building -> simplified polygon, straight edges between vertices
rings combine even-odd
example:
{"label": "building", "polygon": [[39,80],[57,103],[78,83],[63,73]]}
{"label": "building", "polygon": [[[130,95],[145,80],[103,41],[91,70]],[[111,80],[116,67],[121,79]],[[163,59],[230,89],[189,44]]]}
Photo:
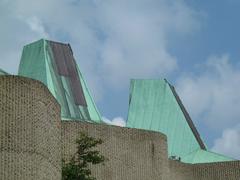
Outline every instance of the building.
{"label": "building", "polygon": [[166,80],[132,80],[130,88],[128,120],[127,127],[117,127],[103,123],[99,112],[95,104],[85,81],[75,61],[70,45],[41,39],[24,47],[19,68],[18,76],[7,75],[4,71],[0,70],[0,126],[0,179],[52,179],[61,180],[61,158],[68,159],[76,150],[75,140],[82,130],[92,136],[100,138],[105,142],[98,149],[109,159],[104,166],[100,165],[92,167],[93,174],[100,180],[161,180],[169,180],[173,179],[180,180],[236,180],[240,179],[240,161],[209,151],[199,134],[173,86]]}

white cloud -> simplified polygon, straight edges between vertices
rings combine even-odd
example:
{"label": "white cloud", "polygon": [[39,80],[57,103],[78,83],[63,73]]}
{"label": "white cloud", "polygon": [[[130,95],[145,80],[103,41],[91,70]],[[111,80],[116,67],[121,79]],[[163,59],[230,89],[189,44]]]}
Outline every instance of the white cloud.
{"label": "white cloud", "polygon": [[205,64],[197,66],[200,73],[196,74],[186,74],[178,79],[176,88],[183,102],[193,119],[202,122],[199,124],[205,124],[208,129],[209,133],[214,134],[214,132],[222,132],[221,137],[214,140],[212,151],[227,155],[240,160],[240,125],[233,127],[235,125],[239,123],[240,117],[240,113],[239,109],[240,105],[240,72],[239,68],[240,64],[232,64],[229,55],[225,54],[221,56],[213,56],[209,57]]}
{"label": "white cloud", "polygon": [[107,119],[109,118],[103,117],[103,119],[102,117],[103,121],[107,123],[107,124],[119,126],[124,127],[126,126],[126,121],[121,117],[116,117],[111,120]]}
{"label": "white cloud", "polygon": [[174,32],[175,34],[180,33],[186,33],[191,31],[199,25],[195,17],[196,13],[189,8],[183,1],[144,1],[124,1],[107,1],[99,6],[100,15],[98,19],[104,38],[103,44],[100,55],[102,62],[100,66],[105,81],[118,88],[128,83],[129,78],[148,78],[157,75],[170,73],[177,68],[177,60],[173,55],[169,53],[167,45],[169,35]]}
{"label": "white cloud", "polygon": [[42,36],[47,38],[49,36],[44,27],[40,19],[35,16],[31,17],[26,20],[26,22],[29,26],[31,30],[37,33]]}
{"label": "white cloud", "polygon": [[214,141],[214,144],[212,148],[212,151],[217,152],[222,154],[226,154],[237,159],[240,159],[240,123],[239,125],[233,128],[229,128],[223,131],[222,136]]}
{"label": "white cloud", "polygon": [[[20,63],[21,52],[24,45],[28,43],[38,39],[44,36],[45,35],[39,32],[36,32],[37,28],[41,28],[41,21],[37,21],[37,17],[31,20],[32,28],[31,29],[30,25],[27,21],[27,19],[31,17],[29,16],[27,17],[20,14],[15,9],[16,5],[12,5],[13,1],[0,1],[0,20],[2,25],[0,29],[0,38],[2,43],[0,43],[0,68],[1,68],[7,71],[7,72],[16,74],[18,69],[19,61]],[[34,27],[34,19],[35,19],[35,30],[33,29]],[[26,8],[30,8],[27,5]],[[42,29],[43,31],[43,26]]]}
{"label": "white cloud", "polygon": [[201,73],[197,75],[188,74],[180,78],[177,82],[177,89],[181,98],[189,111],[193,118],[193,119],[200,120],[205,123],[211,128],[217,130],[222,130],[226,128],[226,127],[230,127],[239,122],[240,117],[240,113],[239,109],[240,105],[240,71],[237,64],[233,65],[229,59],[229,55],[224,55],[220,56],[211,56],[203,67]]}
{"label": "white cloud", "polygon": [[177,60],[168,50],[168,40],[171,35],[181,34],[185,35],[194,31],[199,27],[198,14],[182,0],[181,1],[171,0],[123,0],[119,1],[109,0],[104,1],[98,0],[80,1],[74,0],[70,1],[46,0],[37,1],[27,0],[17,0],[15,1],[4,1],[0,2],[0,19],[4,26],[0,29],[1,39],[3,46],[0,46],[0,66],[5,70],[16,73],[23,45],[38,39],[43,36],[51,38],[53,40],[64,40],[70,42],[72,46],[77,60],[97,99],[101,99],[105,87],[115,87],[117,88],[128,87],[129,78],[150,77],[157,75],[170,73],[177,68]]}

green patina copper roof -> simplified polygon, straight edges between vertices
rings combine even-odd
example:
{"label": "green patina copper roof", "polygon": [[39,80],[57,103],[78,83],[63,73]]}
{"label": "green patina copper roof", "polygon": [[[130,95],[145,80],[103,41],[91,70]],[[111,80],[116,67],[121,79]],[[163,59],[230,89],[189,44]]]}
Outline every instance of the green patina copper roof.
{"label": "green patina copper roof", "polygon": [[66,120],[71,119],[91,121],[97,122],[101,122],[101,117],[94,102],[92,98],[82,75],[74,59],[72,51],[70,45],[41,39],[41,40],[35,42],[24,46],[18,73],[19,75],[39,80],[45,84],[61,106],[61,114],[62,118]]}
{"label": "green patina copper roof", "polygon": [[[184,107],[173,86],[172,86],[165,80],[131,80],[130,93],[129,105],[129,109],[127,123],[127,127],[136,128],[161,132],[167,135],[168,143],[168,151],[169,157],[173,156],[180,157],[183,162],[191,163],[195,163],[198,159],[192,162],[190,158],[182,158],[194,151],[200,150],[205,153],[206,148],[189,115]],[[201,161],[208,162],[208,158],[211,154],[206,152],[209,156],[201,156]],[[219,158],[220,161],[225,159]],[[200,156],[199,159],[200,162]]]}
{"label": "green patina copper roof", "polygon": [[1,69],[0,70],[0,75],[7,75],[9,74]]}
{"label": "green patina copper roof", "polygon": [[193,164],[198,163],[204,163],[209,162],[207,163],[214,162],[231,161],[235,160],[235,159],[227,157],[223,155],[206,150],[199,149],[195,151],[190,153],[187,155],[181,158],[181,161],[185,162],[189,162]]}
{"label": "green patina copper roof", "polygon": [[[182,162],[191,163],[200,163],[224,161],[231,161],[231,158],[208,151],[189,115],[183,105],[173,86],[169,84],[166,80],[132,80],[130,88],[129,110],[128,114],[127,127],[156,131],[166,134],[168,139],[168,151],[169,157],[180,157]],[[70,45],[41,39],[24,47],[19,68],[19,75],[39,80],[45,84],[57,100],[61,106],[61,115],[64,120],[83,120],[93,122],[102,122],[101,117],[92,98],[82,75],[74,59]],[[4,71],[0,70],[0,74],[6,74]]]}

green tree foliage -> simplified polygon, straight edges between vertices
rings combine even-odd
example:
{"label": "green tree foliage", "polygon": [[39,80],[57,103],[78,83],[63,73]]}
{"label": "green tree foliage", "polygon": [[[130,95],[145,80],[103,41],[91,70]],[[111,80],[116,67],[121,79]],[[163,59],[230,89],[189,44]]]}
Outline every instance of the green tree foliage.
{"label": "green tree foliage", "polygon": [[91,170],[89,169],[89,165],[90,163],[95,164],[103,163],[105,159],[105,157],[104,156],[100,154],[100,152],[96,150],[96,146],[103,143],[104,142],[100,139],[96,139],[87,135],[83,133],[81,133],[79,138],[76,141],[77,147],[77,151],[71,158],[69,162],[65,162],[63,159],[62,174],[62,179],[65,180],[93,180],[97,179],[93,177],[91,175]]}

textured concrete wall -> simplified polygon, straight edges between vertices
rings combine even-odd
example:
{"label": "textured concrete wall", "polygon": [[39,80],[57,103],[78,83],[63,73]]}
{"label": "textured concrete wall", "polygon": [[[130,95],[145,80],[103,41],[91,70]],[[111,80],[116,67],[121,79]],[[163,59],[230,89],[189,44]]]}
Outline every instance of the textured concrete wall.
{"label": "textured concrete wall", "polygon": [[63,143],[62,146],[63,158],[67,159],[76,152],[76,146],[75,141],[80,132],[85,132],[91,136],[101,138],[104,142],[104,144],[100,145],[98,149],[110,160],[105,163],[105,166],[102,165],[92,166],[93,174],[99,180],[149,180],[147,179],[155,180],[221,180],[240,180],[240,161],[232,162],[197,164],[193,165],[167,159],[167,146],[166,137],[160,133],[157,133],[148,131],[111,126],[99,124],[94,124],[85,122],[67,121],[62,121],[62,139]]}
{"label": "textured concrete wall", "polygon": [[70,155],[76,153],[76,148],[75,139],[79,136],[79,132],[85,132],[91,136],[100,138],[105,142],[99,146],[99,149],[109,160],[105,162],[105,165],[98,165],[93,167],[93,175],[97,177],[98,180],[149,180],[147,179],[156,180],[161,180],[165,176],[168,171],[167,156],[167,148],[166,139],[165,135],[158,133],[148,131],[133,129],[104,125],[94,124],[83,122],[68,122],[64,121],[66,122],[62,122],[62,139],[63,143],[62,150],[64,159],[68,159]]}
{"label": "textured concrete wall", "polygon": [[99,180],[194,180],[240,180],[240,161],[230,162],[199,164],[191,165],[167,159],[167,143],[166,136],[161,133],[106,125],[75,121],[60,121],[60,108],[56,101],[43,84],[39,82],[30,79],[12,76],[0,76],[0,179],[7,180],[37,180],[61,180],[61,158],[67,159],[76,152],[76,146],[75,142],[80,132],[85,132],[91,136],[100,138],[105,142],[97,148],[109,159],[104,165],[92,166],[93,174]]}
{"label": "textured concrete wall", "polygon": [[61,180],[61,131],[60,108],[56,101],[43,84],[37,81],[25,78],[13,76],[0,76],[0,179],[7,180],[41,180],[46,179],[57,180]]}
{"label": "textured concrete wall", "polygon": [[193,169],[194,177],[195,178],[199,180],[239,180],[240,178],[240,161],[234,161],[230,162],[226,162],[210,163],[197,164],[193,165]]}
{"label": "textured concrete wall", "polygon": [[167,180],[173,180],[171,179],[180,180],[239,180],[240,178],[240,161],[224,162],[210,163],[192,164],[188,164],[175,161],[169,160],[169,170],[170,172],[168,177]]}
{"label": "textured concrete wall", "polygon": [[181,162],[169,160],[169,172],[168,176],[166,180],[174,180],[172,179],[179,180],[240,180],[240,161],[224,162],[211,163],[191,164],[181,163]]}
{"label": "textured concrete wall", "polygon": [[192,165],[190,164],[183,163],[176,161],[171,160],[167,161],[169,162],[169,171],[168,176],[166,180],[199,180],[196,178],[194,178]]}

